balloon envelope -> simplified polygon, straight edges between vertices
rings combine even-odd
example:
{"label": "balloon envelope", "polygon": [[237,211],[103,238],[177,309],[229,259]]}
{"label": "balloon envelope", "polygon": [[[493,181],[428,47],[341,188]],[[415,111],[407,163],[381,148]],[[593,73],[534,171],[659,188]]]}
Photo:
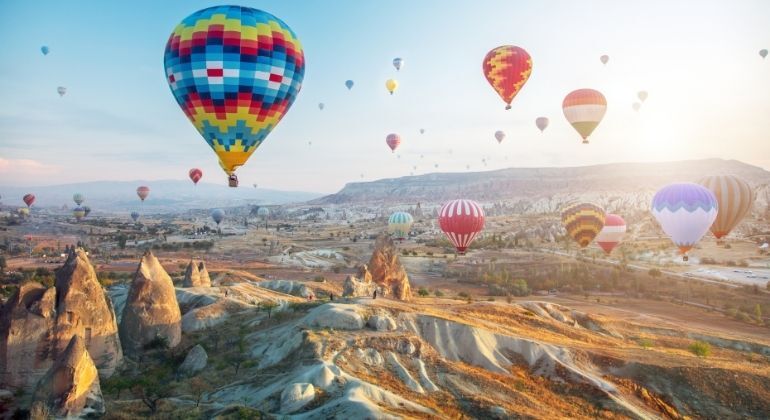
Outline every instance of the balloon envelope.
{"label": "balloon envelope", "polygon": [[84,196],[80,193],[75,193],[73,196],[73,200],[79,207],[84,201]]}
{"label": "balloon envelope", "polygon": [[149,187],[145,186],[141,186],[137,188],[136,192],[138,196],[142,202],[147,198],[150,192],[150,191]]}
{"label": "balloon envelope", "polygon": [[294,32],[282,21],[269,13],[253,8],[237,6],[215,6],[200,10],[187,17],[174,29],[167,42],[164,57],[164,63],[167,81],[176,100],[186,115],[218,157],[225,172],[231,174],[246,162],[288,111],[300,90],[305,70],[305,62],[302,47]]}
{"label": "balloon envelope", "polygon": [[47,46],[41,46],[41,51],[43,55],[47,55],[50,51],[49,47]]}
{"label": "balloon envelope", "polygon": [[29,208],[25,207],[21,208],[19,208],[17,209],[17,213],[23,217],[29,216],[30,212]]}
{"label": "balloon envelope", "polygon": [[86,217],[90,214],[91,210],[92,209],[88,206],[83,206],[84,214],[85,218]]}
{"label": "balloon envelope", "polygon": [[193,168],[189,170],[188,175],[191,180],[197,185],[197,184],[200,180],[201,179],[203,174],[201,169],[197,168]]}
{"label": "balloon envelope", "polygon": [[602,120],[606,112],[607,104],[605,97],[598,91],[591,89],[579,89],[568,94],[565,98],[562,105],[564,114],[567,120],[580,135],[583,139],[583,143],[588,143],[588,138]]}
{"label": "balloon envelope", "polygon": [[639,91],[637,94],[638,99],[643,102],[648,98],[648,92],[646,91]]}
{"label": "balloon envelope", "polygon": [[388,79],[385,84],[386,88],[392,96],[398,87],[398,83],[399,82],[394,79]]}
{"label": "balloon envelope", "polygon": [[641,108],[641,103],[637,102],[635,102],[632,104],[632,108],[633,110],[638,112]]}
{"label": "balloon envelope", "polygon": [[257,212],[258,216],[263,217],[268,217],[270,212],[269,213],[269,209],[266,207],[260,207]]}
{"label": "balloon envelope", "polygon": [[709,176],[698,181],[698,183],[711,191],[716,198],[718,206],[718,211],[717,216],[710,228],[711,231],[718,240],[729,234],[751,210],[754,201],[756,197],[749,184],[745,181],[733,175],[720,175],[718,176]]}
{"label": "balloon envelope", "polygon": [[578,243],[581,248],[584,248],[592,242],[603,228],[605,223],[605,213],[603,209],[595,204],[587,203],[581,203],[569,207],[564,210],[561,215],[562,224],[565,228],[569,236]]}
{"label": "balloon envelope", "polygon": [[607,55],[604,55],[600,56],[600,61],[605,65],[607,64],[609,60],[609,56]]}
{"label": "balloon envelope", "polygon": [[768,51],[767,49],[763,49],[759,51],[759,54],[763,59],[767,57],[768,53]]}
{"label": "balloon envelope", "polygon": [[319,110],[323,110],[325,106],[325,104],[323,103],[319,103],[318,106]]}
{"label": "balloon envelope", "polygon": [[346,82],[345,80],[345,86],[349,89],[347,90],[351,90],[354,85],[354,84],[353,80],[347,80]]}
{"label": "balloon envelope", "polygon": [[30,193],[23,196],[23,200],[27,207],[31,207],[31,204],[32,206],[36,199],[36,198],[34,194],[32,194]]}
{"label": "balloon envelope", "polygon": [[403,240],[408,237],[413,221],[413,217],[409,213],[401,211],[392,213],[388,221],[388,231],[394,239]]}
{"label": "balloon envelope", "polygon": [[597,243],[604,251],[608,256],[612,251],[622,240],[626,231],[626,224],[623,218],[619,215],[607,213],[605,216],[604,226],[595,239]]}
{"label": "balloon envelope", "polygon": [[498,143],[501,143],[505,137],[506,136],[504,132],[499,130],[497,131],[496,131],[494,135]]}
{"label": "balloon envelope", "polygon": [[57,87],[57,93],[62,97],[66,94],[67,88],[62,86],[58,86],[60,87]]}
{"label": "balloon envelope", "polygon": [[397,149],[401,143],[401,139],[399,135],[394,133],[392,133],[387,135],[386,139],[386,143],[393,153]]}
{"label": "balloon envelope", "polygon": [[421,128],[420,130],[420,134],[424,134],[425,131],[426,130]]}
{"label": "balloon envelope", "polygon": [[529,54],[523,49],[517,46],[505,45],[496,48],[488,52],[483,61],[482,70],[488,82],[506,104],[506,109],[510,109],[512,101],[527,81],[531,74],[532,68],[532,60]]}
{"label": "balloon envelope", "polygon": [[542,132],[548,127],[549,123],[549,119],[546,117],[538,117],[535,122],[538,129]]}
{"label": "balloon envelope", "polygon": [[718,211],[718,203],[714,194],[703,186],[693,183],[674,183],[666,186],[657,191],[652,200],[651,211],[661,227],[679,249],[681,253],[685,254],[699,241],[716,219]]}
{"label": "balloon envelope", "polygon": [[461,255],[465,254],[468,247],[483,228],[485,220],[482,207],[476,202],[472,200],[460,199],[456,199],[444,204],[439,212],[439,224],[441,229],[456,248],[457,252]]}
{"label": "balloon envelope", "polygon": [[85,209],[79,206],[74,209],[73,210],[73,215],[75,218],[75,219],[79,221],[80,220],[84,217],[85,217]]}
{"label": "balloon envelope", "polygon": [[392,62],[393,65],[396,69],[398,72],[404,65],[404,59],[397,57],[398,58],[394,58]]}
{"label": "balloon envelope", "polygon": [[139,219],[140,215],[138,212],[134,211],[130,213],[130,215],[134,222],[135,222]]}
{"label": "balloon envelope", "polygon": [[211,216],[217,225],[219,225],[224,218],[225,214],[223,210],[219,209],[215,209],[211,212]]}

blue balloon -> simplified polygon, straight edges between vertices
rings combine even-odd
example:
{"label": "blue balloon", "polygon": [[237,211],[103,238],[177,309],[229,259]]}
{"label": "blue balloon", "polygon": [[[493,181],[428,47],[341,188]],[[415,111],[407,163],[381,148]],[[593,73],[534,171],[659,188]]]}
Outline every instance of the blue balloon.
{"label": "blue balloon", "polygon": [[135,222],[139,219],[140,215],[138,212],[134,211],[130,213],[130,215],[134,222]]}
{"label": "blue balloon", "polygon": [[345,83],[345,86],[349,89],[347,90],[351,90],[354,85],[354,82],[351,80],[347,80]]}
{"label": "blue balloon", "polygon": [[47,46],[42,46],[41,48],[41,52],[45,55],[47,55],[50,51],[49,47]]}
{"label": "blue balloon", "polygon": [[211,212],[211,216],[217,225],[219,225],[224,218],[225,214],[223,210],[221,209],[215,209]]}

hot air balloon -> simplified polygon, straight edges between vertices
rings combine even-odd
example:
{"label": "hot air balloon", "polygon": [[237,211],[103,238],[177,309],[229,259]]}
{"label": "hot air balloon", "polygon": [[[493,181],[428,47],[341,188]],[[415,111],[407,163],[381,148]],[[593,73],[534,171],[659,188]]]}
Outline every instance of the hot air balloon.
{"label": "hot air balloon", "polygon": [[389,147],[394,153],[397,148],[398,148],[401,142],[401,139],[399,135],[394,133],[390,133],[392,134],[388,134],[386,138],[386,142]]}
{"label": "hot air balloon", "polygon": [[193,181],[196,186],[202,177],[203,174],[201,169],[197,168],[193,168],[189,170],[188,174],[189,178]]}
{"label": "hot air balloon", "polygon": [[73,196],[73,200],[79,207],[84,201],[84,196],[80,193],[75,193]]}
{"label": "hot air balloon", "polygon": [[345,81],[345,86],[350,90],[352,89],[354,85],[354,81],[352,80],[349,80]]}
{"label": "hot air balloon", "polygon": [[532,69],[532,60],[529,54],[523,49],[517,46],[505,45],[496,48],[488,52],[484,58],[482,68],[485,76],[489,83],[506,104],[506,110],[511,108],[511,102],[521,89],[530,76]]}
{"label": "hot air balloon", "polygon": [[641,107],[641,103],[637,102],[634,102],[632,105],[632,109],[637,112],[639,111]]}
{"label": "hot air balloon", "polygon": [[386,88],[392,96],[398,87],[398,83],[399,82],[394,79],[388,79],[385,84]]}
{"label": "hot air balloon", "polygon": [[538,117],[535,122],[538,129],[542,132],[548,127],[549,123],[549,119],[546,117]]}
{"label": "hot air balloon", "polygon": [[85,209],[79,206],[73,209],[73,216],[74,216],[76,220],[80,221],[84,216],[85,218]]}
{"label": "hot air balloon", "polygon": [[595,239],[597,243],[604,251],[608,256],[612,251],[622,240],[626,231],[626,224],[622,217],[618,215],[609,213],[605,215],[604,226]]}
{"label": "hot air balloon", "polygon": [[147,198],[150,192],[150,191],[149,187],[145,186],[141,186],[137,188],[136,192],[138,196],[142,202]]}
{"label": "hot air balloon", "polygon": [[403,67],[404,63],[404,59],[397,57],[398,58],[394,58],[392,62],[393,65],[396,69],[398,72]]}
{"label": "hot air balloon", "polygon": [[439,224],[441,229],[456,248],[458,254],[464,255],[467,249],[484,226],[484,213],[482,207],[475,201],[464,199],[455,199],[443,205],[439,212]]}
{"label": "hot air balloon", "polygon": [[709,189],[694,183],[676,183],[665,186],[656,193],[653,198],[651,211],[663,230],[678,247],[683,256],[684,261],[688,260],[687,253],[701,238],[708,230],[716,218],[719,209],[716,197]]}
{"label": "hot air balloon", "polygon": [[257,215],[261,217],[266,218],[269,216],[269,209],[266,207],[260,207],[257,212]]}
{"label": "hot air balloon", "polygon": [[62,86],[58,86],[60,87],[57,87],[57,93],[62,97],[66,94],[67,88]]}
{"label": "hot air balloon", "polygon": [[22,197],[25,204],[26,204],[28,208],[32,206],[36,199],[35,195],[30,193],[27,194]]}
{"label": "hot air balloon", "polygon": [[506,136],[504,132],[500,130],[497,130],[494,135],[498,143],[500,144]]}
{"label": "hot air balloon", "polygon": [[29,216],[30,212],[29,208],[25,207],[23,207],[17,209],[17,213],[22,217],[26,217]]}
{"label": "hot air balloon", "polygon": [[133,220],[135,222],[139,219],[140,215],[140,213],[136,211],[132,211],[130,214],[130,216]]}
{"label": "hot air balloon", "polygon": [[425,130],[426,129],[421,128],[420,130],[420,134],[424,134]]}
{"label": "hot air balloon", "polygon": [[319,110],[323,110],[325,108],[325,104],[323,103],[319,103],[318,106]]}
{"label": "hot air balloon", "polygon": [[605,66],[608,62],[610,57],[607,55],[603,55],[601,57],[600,55],[600,60]]}
{"label": "hot air balloon", "polygon": [[646,91],[639,91],[637,94],[638,99],[642,102],[646,101],[646,100],[648,97],[648,92]]}
{"label": "hot air balloon", "polygon": [[394,239],[402,241],[408,237],[413,221],[412,215],[406,212],[398,211],[390,215],[388,222],[388,231]]}
{"label": "hot air balloon", "polygon": [[215,6],[197,11],[183,20],[170,35],[165,49],[164,64],[168,84],[177,102],[204,139],[218,156],[221,165],[229,177],[229,185],[233,187],[239,185],[234,172],[246,162],[288,111],[300,91],[305,69],[305,62],[302,47],[294,32],[280,19],[264,11],[243,6]]}
{"label": "hot air balloon", "polygon": [[595,204],[587,203],[581,203],[569,207],[564,210],[561,215],[561,221],[569,236],[577,242],[582,249],[590,244],[603,228],[605,223],[605,213],[603,209]]}
{"label": "hot air balloon", "polygon": [[50,51],[50,48],[47,46],[41,46],[41,48],[40,49],[43,55],[48,55]]}
{"label": "hot air balloon", "polygon": [[588,144],[588,138],[601,121],[606,113],[607,103],[605,97],[598,91],[591,89],[579,89],[568,94],[565,98],[562,105],[564,114],[568,121],[582,137],[584,144]]}
{"label": "hot air balloon", "polygon": [[220,223],[221,223],[224,218],[225,214],[223,210],[219,209],[215,209],[211,212],[211,216],[217,225],[218,227]]}
{"label": "hot air balloon", "polygon": [[91,211],[91,208],[88,206],[83,206],[84,213],[84,217],[88,217]]}
{"label": "hot air balloon", "polygon": [[719,240],[728,235],[733,228],[738,225],[743,218],[749,213],[756,197],[753,191],[747,182],[733,175],[720,175],[718,176],[709,176],[698,181],[698,183],[711,191],[716,198],[718,206],[718,211],[717,216],[710,229],[714,236]]}
{"label": "hot air balloon", "polygon": [[768,50],[766,49],[761,49],[759,52],[759,54],[763,59],[767,57],[768,53]]}
{"label": "hot air balloon", "polygon": [[254,188],[257,188],[258,186],[255,182],[253,185]]}

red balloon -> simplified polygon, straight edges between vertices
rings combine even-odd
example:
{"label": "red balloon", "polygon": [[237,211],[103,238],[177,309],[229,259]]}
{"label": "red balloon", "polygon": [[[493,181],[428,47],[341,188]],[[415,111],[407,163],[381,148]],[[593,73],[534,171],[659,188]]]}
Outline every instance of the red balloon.
{"label": "red balloon", "polygon": [[440,227],[447,237],[455,246],[460,255],[464,255],[468,247],[478,234],[484,228],[484,213],[482,207],[475,201],[463,199],[457,199],[444,204],[439,213],[439,223]]}
{"label": "red balloon", "polygon": [[31,207],[31,206],[35,201],[36,198],[34,194],[33,194],[30,193],[23,196],[23,200],[27,207]]}
{"label": "red balloon", "polygon": [[145,186],[141,186],[137,188],[136,192],[142,202],[146,199],[149,194],[150,190],[149,187]]}
{"label": "red balloon", "polygon": [[196,168],[192,168],[189,172],[189,177],[197,186],[197,184],[202,177],[203,174],[201,169]]}
{"label": "red balloon", "polygon": [[398,134],[390,133],[386,138],[386,142],[392,151],[393,152],[397,149],[401,142],[401,138]]}
{"label": "red balloon", "polygon": [[532,71],[532,60],[529,54],[523,49],[517,46],[505,45],[496,48],[488,52],[484,58],[482,68],[483,72],[489,83],[506,104],[506,109],[510,109],[512,100],[519,92],[530,76]]}

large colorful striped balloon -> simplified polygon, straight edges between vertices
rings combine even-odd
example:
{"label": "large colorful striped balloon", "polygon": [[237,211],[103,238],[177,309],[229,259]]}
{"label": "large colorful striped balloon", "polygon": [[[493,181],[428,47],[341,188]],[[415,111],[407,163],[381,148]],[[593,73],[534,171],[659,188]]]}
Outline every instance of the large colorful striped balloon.
{"label": "large colorful striped balloon", "polygon": [[626,224],[623,218],[619,215],[607,213],[605,216],[604,226],[595,239],[597,243],[604,251],[608,256],[612,251],[622,240],[626,231]]}
{"label": "large colorful striped balloon", "polygon": [[138,196],[142,202],[147,198],[150,192],[150,191],[149,187],[145,186],[141,186],[137,188],[136,192]]}
{"label": "large colorful striped balloon", "polygon": [[401,143],[401,139],[399,135],[394,133],[392,133],[387,135],[386,139],[386,143],[393,153],[398,148]]}
{"label": "large colorful striped balloon", "polygon": [[73,209],[73,215],[77,221],[79,221],[86,216],[86,213],[84,208],[79,206]]}
{"label": "large colorful striped balloon", "polygon": [[579,89],[568,94],[563,101],[562,105],[564,114],[567,120],[582,137],[585,144],[589,143],[588,138],[601,121],[606,113],[607,103],[605,97],[598,91],[591,89]]}
{"label": "large colorful striped balloon", "polygon": [[665,186],[656,193],[653,198],[651,211],[661,227],[683,254],[685,262],[687,258],[686,253],[699,241],[713,223],[718,213],[718,203],[714,194],[703,186],[693,183],[676,183]]}
{"label": "large colorful striped balloon", "polygon": [[529,54],[523,49],[517,46],[505,45],[496,48],[488,52],[484,58],[482,68],[485,76],[489,83],[506,104],[506,109],[510,109],[512,101],[527,81],[531,74],[532,70],[532,60]]}
{"label": "large colorful striped balloon", "polygon": [[485,219],[482,207],[475,201],[464,199],[457,199],[444,204],[440,210],[439,215],[439,223],[440,227],[447,237],[455,246],[458,254],[463,255],[466,253],[468,247],[483,228]]}
{"label": "large colorful striped balloon", "polygon": [[240,6],[215,6],[198,11],[187,17],[175,28],[166,45],[164,60],[167,81],[179,105],[207,143],[219,157],[220,164],[228,175],[244,164],[286,114],[300,90],[305,70],[305,61],[301,44],[292,30],[278,18],[264,11]]}
{"label": "large colorful striped balloon", "polygon": [[750,212],[755,196],[753,191],[747,182],[733,175],[722,175],[718,176],[709,176],[697,182],[708,189],[715,195],[718,205],[718,213],[716,218],[710,229],[716,238],[720,239],[729,234],[732,229],[739,224],[742,219]]}
{"label": "large colorful striped balloon", "polygon": [[406,212],[401,211],[397,211],[390,216],[388,222],[388,231],[392,236],[395,239],[402,241],[408,237],[413,221],[412,215]]}
{"label": "large colorful striped balloon", "polygon": [[561,215],[561,221],[569,236],[571,237],[583,248],[589,245],[604,227],[605,219],[605,213],[603,209],[595,204],[587,203],[583,203],[573,205],[564,210]]}

